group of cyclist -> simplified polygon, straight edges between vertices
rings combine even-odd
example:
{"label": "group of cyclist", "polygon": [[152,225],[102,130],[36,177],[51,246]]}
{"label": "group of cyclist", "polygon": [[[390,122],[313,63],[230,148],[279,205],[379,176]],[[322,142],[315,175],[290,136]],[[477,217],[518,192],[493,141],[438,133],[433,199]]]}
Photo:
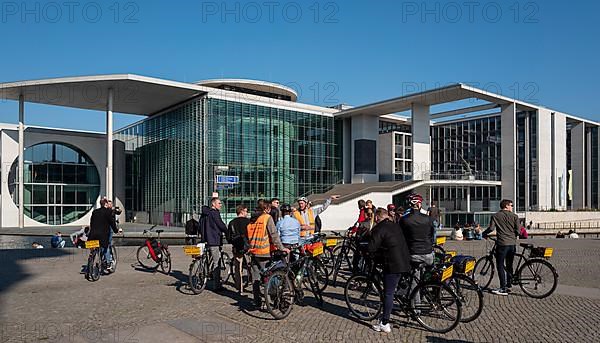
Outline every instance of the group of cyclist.
{"label": "group of cyclist", "polygon": [[212,257],[213,264],[211,268],[213,272],[214,291],[222,291],[220,269],[218,265],[222,243],[221,236],[225,235],[231,244],[235,261],[234,266],[234,282],[236,290],[240,294],[244,293],[242,278],[243,261],[246,254],[250,256],[254,305],[258,308],[262,306],[260,273],[271,259],[271,252],[277,249],[289,254],[291,248],[315,233],[317,218],[330,205],[331,201],[339,197],[334,195],[329,198],[322,206],[311,207],[307,198],[302,197],[298,199],[298,208],[293,208],[288,204],[280,205],[279,199],[274,198],[270,201],[263,199],[258,200],[255,211],[249,215],[248,207],[244,205],[237,205],[236,210],[237,217],[233,219],[226,226],[219,213],[222,204],[220,198],[211,198],[211,209],[203,208],[200,227],[201,241],[205,242]]}
{"label": "group of cyclist", "polygon": [[[322,206],[312,207],[307,199],[302,197],[297,200],[298,207],[294,208],[288,204],[279,205],[279,199],[258,200],[256,209],[250,216],[247,205],[239,205],[236,209],[237,216],[226,225],[223,221],[220,212],[223,202],[218,198],[212,198],[209,206],[202,207],[202,223],[199,234],[212,256],[212,269],[215,292],[223,289],[218,262],[223,243],[222,236],[226,236],[232,245],[234,260],[234,281],[236,290],[243,295],[242,264],[245,256],[250,255],[254,304],[258,309],[262,306],[260,273],[266,266],[274,249],[289,253],[290,249],[315,233],[317,218],[338,196],[330,196]],[[393,206],[375,208],[371,201],[359,202],[360,213],[355,232],[357,238],[366,247],[364,252],[372,259],[382,264],[384,295],[383,310],[380,321],[372,328],[379,332],[391,332],[390,318],[396,289],[403,274],[409,272],[413,266],[431,266],[434,262],[433,245],[438,218],[423,210],[423,199],[421,195],[413,193],[408,196],[408,209],[399,211]],[[519,223],[517,215],[512,212],[512,200],[502,200],[500,204],[501,210],[492,217],[489,228],[482,234],[485,239],[494,229],[497,233],[497,268],[501,287],[493,290],[495,294],[506,295],[510,292],[513,260],[515,252],[516,238],[519,233]],[[110,200],[105,198],[100,201],[101,207],[92,212],[88,239],[99,241],[109,269],[114,265],[109,247],[113,233],[119,232],[115,219],[118,209],[114,209]]]}

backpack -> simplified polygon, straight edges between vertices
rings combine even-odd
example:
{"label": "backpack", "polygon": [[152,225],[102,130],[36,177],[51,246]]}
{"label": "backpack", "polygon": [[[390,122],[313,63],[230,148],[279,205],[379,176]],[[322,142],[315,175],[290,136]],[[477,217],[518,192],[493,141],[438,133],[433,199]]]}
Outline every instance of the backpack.
{"label": "backpack", "polygon": [[209,217],[208,219],[208,214],[207,214],[209,209],[208,206],[202,206],[202,211],[200,215],[198,228],[199,228],[200,243],[206,243],[206,235]]}
{"label": "backpack", "polygon": [[188,235],[198,235],[199,231],[199,224],[196,220],[192,219],[191,219],[187,221],[185,225],[185,234]]}

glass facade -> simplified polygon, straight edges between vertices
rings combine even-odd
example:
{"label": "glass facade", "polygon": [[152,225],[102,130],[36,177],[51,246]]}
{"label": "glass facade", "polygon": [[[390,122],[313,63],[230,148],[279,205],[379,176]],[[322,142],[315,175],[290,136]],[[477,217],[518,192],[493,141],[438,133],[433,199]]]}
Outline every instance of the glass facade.
{"label": "glass facade", "polygon": [[[26,216],[40,223],[51,225],[68,224],[84,216],[94,205],[99,195],[100,187],[100,180],[98,170],[89,157],[82,151],[72,146],[62,143],[43,143],[26,148],[24,154],[24,212]],[[9,187],[12,198],[15,204],[19,204],[17,171],[18,159],[13,162],[9,175]]]}
{"label": "glass facade", "polygon": [[468,176],[469,172],[477,179],[499,181],[501,177],[501,145],[500,134],[501,120],[499,115],[456,122],[437,124],[431,127],[431,143],[432,179],[458,179]]}
{"label": "glass facade", "polygon": [[591,185],[590,204],[591,208],[599,208],[600,197],[599,192],[600,192],[599,171],[600,166],[599,161],[600,148],[599,141],[600,128],[596,126],[594,127],[588,127],[590,143],[590,153],[591,157],[590,162],[590,169],[591,173],[590,178]]}
{"label": "glass facade", "polygon": [[[214,98],[201,98],[117,132],[117,138],[125,142],[130,167],[127,171],[131,200],[129,210],[149,212],[152,223],[168,223],[179,226],[195,211],[208,201],[213,191],[217,191],[224,204],[222,212],[224,219],[235,217],[235,206],[243,202],[253,207],[258,198],[278,197],[284,202],[292,202],[299,196],[323,192],[341,180],[340,163],[334,139],[334,117]],[[239,178],[239,184],[215,184],[215,175],[235,176]]]}
{"label": "glass facade", "polygon": [[403,181],[410,180],[412,176],[412,136],[410,133],[400,132],[394,132],[393,136],[394,142],[394,179],[397,181]]}

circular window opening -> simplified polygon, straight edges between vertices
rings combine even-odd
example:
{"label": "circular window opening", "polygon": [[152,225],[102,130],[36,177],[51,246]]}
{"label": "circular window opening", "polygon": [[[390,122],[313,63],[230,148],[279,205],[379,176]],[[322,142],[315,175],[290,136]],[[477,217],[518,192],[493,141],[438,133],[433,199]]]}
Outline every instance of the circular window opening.
{"label": "circular window opening", "polygon": [[[100,189],[100,178],[96,167],[87,154],[74,146],[63,143],[41,143],[24,149],[24,214],[37,222],[50,225],[59,225],[71,223],[82,217],[92,209],[99,195]],[[17,173],[18,157],[12,164],[9,175],[9,188],[12,199],[18,206],[18,180]]]}

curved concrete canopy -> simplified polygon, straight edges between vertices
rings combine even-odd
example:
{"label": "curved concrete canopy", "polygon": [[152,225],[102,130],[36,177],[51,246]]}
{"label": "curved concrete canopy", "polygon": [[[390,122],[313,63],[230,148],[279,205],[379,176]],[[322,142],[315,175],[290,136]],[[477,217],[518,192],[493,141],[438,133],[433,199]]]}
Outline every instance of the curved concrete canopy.
{"label": "curved concrete canopy", "polygon": [[246,79],[234,79],[226,78],[224,79],[214,79],[199,81],[195,83],[198,85],[214,88],[218,88],[225,85],[230,85],[230,86],[243,88],[290,97],[292,102],[296,102],[298,97],[297,92],[292,88],[276,83],[266,81]]}

